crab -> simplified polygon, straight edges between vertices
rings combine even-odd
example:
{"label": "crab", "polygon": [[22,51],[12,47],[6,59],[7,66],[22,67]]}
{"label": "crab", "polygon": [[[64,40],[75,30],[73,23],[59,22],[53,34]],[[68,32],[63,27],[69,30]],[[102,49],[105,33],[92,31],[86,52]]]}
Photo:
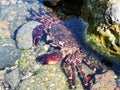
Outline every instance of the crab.
{"label": "crab", "polygon": [[[46,40],[45,41],[46,43],[51,45],[53,47],[59,47],[59,50],[58,50],[54,52],[49,54],[45,54],[38,58],[37,59],[38,62],[44,65],[50,64],[54,64],[58,63],[63,60],[63,66],[66,76],[68,77],[70,88],[75,88],[76,86],[76,81],[77,71],[79,71],[83,79],[84,85],[89,85],[87,84],[91,81],[91,77],[85,74],[85,73],[82,67],[82,63],[85,62],[89,67],[91,69],[95,71],[96,70],[95,66],[93,66],[90,62],[89,58],[88,58],[85,50],[81,45],[79,41],[79,40],[76,39],[75,33],[74,33],[63,24],[63,21],[60,20],[45,9],[43,8],[39,8],[38,12],[32,9],[29,10],[31,14],[31,18],[30,16],[29,20],[32,20],[40,22],[40,25],[36,26],[33,31],[33,44],[35,47],[37,46],[39,41],[43,39],[44,36]],[[75,69],[77,68],[78,70]]]}

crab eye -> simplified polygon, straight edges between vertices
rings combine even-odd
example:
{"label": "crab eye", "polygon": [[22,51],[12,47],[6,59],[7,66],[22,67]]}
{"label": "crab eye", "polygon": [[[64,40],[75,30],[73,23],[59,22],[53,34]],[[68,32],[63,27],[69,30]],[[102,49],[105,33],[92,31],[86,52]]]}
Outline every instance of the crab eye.
{"label": "crab eye", "polygon": [[80,49],[80,53],[84,53],[83,54],[85,53],[85,49],[81,48]]}
{"label": "crab eye", "polygon": [[59,45],[62,46],[64,46],[64,42],[60,41],[59,40]]}

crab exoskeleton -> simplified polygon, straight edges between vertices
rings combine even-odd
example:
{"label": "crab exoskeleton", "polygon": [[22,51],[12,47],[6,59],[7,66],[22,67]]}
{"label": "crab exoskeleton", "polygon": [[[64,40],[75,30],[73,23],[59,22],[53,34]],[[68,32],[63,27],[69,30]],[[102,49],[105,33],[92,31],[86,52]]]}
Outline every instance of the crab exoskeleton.
{"label": "crab exoskeleton", "polygon": [[41,64],[54,64],[59,62],[64,59],[65,59],[64,64],[64,69],[69,81],[70,81],[70,86],[71,88],[75,88],[76,86],[76,75],[77,71],[76,68],[78,69],[81,74],[82,77],[85,85],[87,85],[89,82],[91,77],[86,75],[84,72],[83,68],[82,70],[82,65],[81,65],[83,61],[91,68],[89,69],[96,70],[96,68],[92,65],[87,57],[85,50],[82,47],[79,41],[77,40],[76,39],[74,34],[64,25],[62,21],[55,17],[43,8],[39,8],[39,12],[34,11],[36,10],[31,9],[30,12],[32,13],[32,17],[31,15],[30,19],[33,20],[40,22],[40,25],[36,26],[33,31],[33,42],[34,46],[37,46],[39,40],[40,41],[42,39],[45,34],[50,37],[49,38],[53,41],[50,43],[52,46],[56,46],[60,48],[61,49],[57,51],[50,54],[45,54],[41,56],[38,60]]}

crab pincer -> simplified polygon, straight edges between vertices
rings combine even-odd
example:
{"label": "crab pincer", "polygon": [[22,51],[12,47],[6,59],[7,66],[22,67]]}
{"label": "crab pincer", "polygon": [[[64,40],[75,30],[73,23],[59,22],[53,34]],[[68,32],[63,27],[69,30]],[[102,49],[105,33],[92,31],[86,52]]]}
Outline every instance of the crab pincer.
{"label": "crab pincer", "polygon": [[49,64],[54,64],[59,63],[62,59],[62,53],[58,51],[55,52],[50,54],[45,54],[40,57],[37,58],[37,60],[40,64],[44,65]]}

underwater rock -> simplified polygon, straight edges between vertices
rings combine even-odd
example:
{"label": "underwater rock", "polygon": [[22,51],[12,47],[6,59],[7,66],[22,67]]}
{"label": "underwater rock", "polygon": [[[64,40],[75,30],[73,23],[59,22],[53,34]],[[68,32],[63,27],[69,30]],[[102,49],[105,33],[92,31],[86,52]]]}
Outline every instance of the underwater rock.
{"label": "underwater rock", "polygon": [[[120,7],[117,5],[120,4],[120,1],[118,0],[101,0],[95,1],[91,0],[87,0],[87,1],[82,8],[82,15],[81,15],[89,24],[88,30],[86,30],[84,34],[85,34],[84,38],[86,43],[96,51],[105,56],[112,58],[114,58],[113,60],[120,63],[120,59],[119,61],[120,55],[120,48],[119,44],[120,32],[120,26],[118,25],[119,23],[120,18],[118,12],[120,11],[115,9],[117,8],[115,7]],[[111,24],[107,24],[105,18],[106,18],[105,13],[106,12],[108,12],[108,9],[109,8],[111,8],[109,5],[111,3],[112,3],[111,5],[115,5],[117,6],[112,6],[112,8],[113,9],[109,9],[109,10],[113,10],[111,11],[110,12],[110,16],[113,15],[111,18],[114,19],[110,21],[112,22]],[[109,23],[111,22],[109,21],[108,21]],[[117,4],[115,4],[116,2]]]}
{"label": "underwater rock", "polygon": [[21,0],[24,2],[32,3],[34,1],[32,0]]}
{"label": "underwater rock", "polygon": [[5,82],[4,83],[8,84],[12,90],[13,90],[17,87],[19,82],[20,82],[19,73],[19,72],[18,68],[17,68],[13,70],[8,72],[8,73],[5,74]]}
{"label": "underwater rock", "polygon": [[20,50],[17,49],[15,43],[15,41],[11,39],[1,39],[0,42],[0,69],[2,69],[6,67],[10,67],[10,66],[14,65],[15,61],[20,58],[21,54]]}
{"label": "underwater rock", "polygon": [[[9,29],[5,28],[10,31],[12,37],[14,38],[14,33],[19,27],[25,23],[27,23],[28,22],[26,18],[27,16],[28,18],[30,14],[28,10],[30,10],[32,7],[34,10],[38,10],[39,7],[44,7],[43,4],[42,4],[38,2],[33,2],[32,4],[30,3],[23,3],[22,0],[16,0],[16,4],[14,5],[12,4],[8,5],[10,4],[6,5],[0,5],[0,19],[5,22],[1,22],[6,24],[3,25],[5,26],[8,22],[8,26],[5,27],[9,27],[7,28]],[[15,1],[13,0],[9,0],[6,2]],[[2,1],[0,0],[0,2],[5,1],[3,0]],[[0,25],[2,25],[1,23]],[[20,1],[22,2],[19,2]]]}
{"label": "underwater rock", "polygon": [[[28,90],[26,89],[35,90],[69,90],[67,82],[67,79],[62,71],[61,70],[61,66],[60,68],[59,64],[55,64],[57,65],[48,65],[40,66],[39,72],[40,71],[38,74],[33,76],[28,79],[23,80],[19,85],[19,87],[15,90]],[[74,90],[84,90],[81,84],[80,83],[79,78],[77,78],[77,84],[78,84],[76,89]]]}
{"label": "underwater rock", "polygon": [[44,3],[45,5],[50,6],[55,6],[59,5],[62,1],[65,1],[63,0],[37,0]]}
{"label": "underwater rock", "polygon": [[11,34],[9,30],[9,22],[5,20],[0,20],[0,38],[11,38]]}
{"label": "underwater rock", "polygon": [[106,11],[105,18],[107,23],[112,24],[120,24],[120,3],[116,2],[115,3],[111,2],[110,3],[109,5],[108,3],[108,7]]}
{"label": "underwater rock", "polygon": [[27,49],[31,48],[33,44],[32,37],[32,33],[34,28],[38,25],[40,25],[40,23],[35,21],[31,21],[27,23],[22,26],[17,32],[16,37],[17,45],[19,49]]}
{"label": "underwater rock", "polygon": [[112,70],[107,70],[109,71],[104,72],[106,73],[95,75],[95,84],[92,85],[90,90],[116,90],[117,86],[115,78],[116,75],[115,74]]}

